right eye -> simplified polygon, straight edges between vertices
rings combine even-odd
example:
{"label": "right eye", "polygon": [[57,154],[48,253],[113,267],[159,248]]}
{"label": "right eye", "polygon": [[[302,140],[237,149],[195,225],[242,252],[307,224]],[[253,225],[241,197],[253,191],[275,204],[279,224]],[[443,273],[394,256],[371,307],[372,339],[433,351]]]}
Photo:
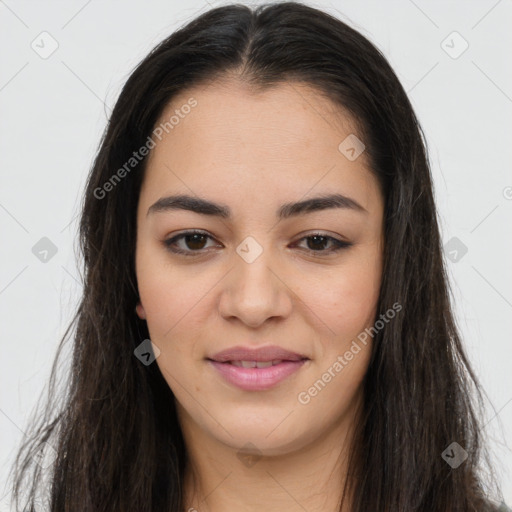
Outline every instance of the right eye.
{"label": "right eye", "polygon": [[[204,232],[200,231],[187,231],[172,237],[173,238],[168,239],[163,242],[169,251],[187,256],[195,256],[201,253],[204,249],[204,245],[207,239],[213,239],[211,236]],[[185,243],[180,247],[176,244],[183,241]]]}

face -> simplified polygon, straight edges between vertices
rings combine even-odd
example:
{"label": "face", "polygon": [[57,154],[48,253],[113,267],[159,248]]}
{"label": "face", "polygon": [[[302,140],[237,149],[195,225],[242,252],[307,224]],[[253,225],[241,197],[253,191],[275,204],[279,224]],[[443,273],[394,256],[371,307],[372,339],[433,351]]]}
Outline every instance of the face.
{"label": "face", "polygon": [[[174,115],[172,126],[156,132],[140,194],[137,216],[136,270],[140,299],[136,314],[146,320],[151,339],[160,352],[155,361],[174,394],[182,428],[237,449],[250,442],[264,454],[273,455],[299,450],[335,429],[353,422],[371,352],[371,336],[360,334],[374,325],[381,278],[383,238],[383,200],[376,178],[369,172],[365,152],[356,158],[359,147],[341,142],[356,133],[349,118],[341,109],[310,88],[299,84],[282,84],[257,95],[234,81],[192,89],[174,98],[158,122],[166,122]],[[213,362],[217,354],[233,347],[249,349],[278,347],[292,354],[264,353],[261,358],[275,360],[271,368],[240,368],[240,360],[257,360],[255,354],[227,356],[231,362]],[[346,197],[336,202],[312,202],[316,207],[282,208],[285,204],[299,203],[336,194]],[[196,212],[194,202],[173,202],[167,197],[183,195],[217,204]]]}

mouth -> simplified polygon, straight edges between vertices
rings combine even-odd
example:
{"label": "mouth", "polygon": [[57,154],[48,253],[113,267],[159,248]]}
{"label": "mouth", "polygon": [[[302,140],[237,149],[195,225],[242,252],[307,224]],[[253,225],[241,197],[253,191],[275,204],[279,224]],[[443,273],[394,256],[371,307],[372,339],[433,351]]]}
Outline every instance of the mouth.
{"label": "mouth", "polygon": [[216,370],[217,374],[230,384],[245,391],[261,391],[273,388],[301,369],[310,359],[303,355],[285,350],[279,347],[263,347],[256,350],[236,347],[219,353],[212,357],[206,358],[208,363]]}
{"label": "mouth", "polygon": [[262,391],[272,389],[299,371],[309,359],[307,357],[292,361],[281,359],[275,359],[267,361],[250,361],[245,360],[217,361],[210,359],[206,361],[216,370],[216,374],[226,382],[235,387],[244,391]]}

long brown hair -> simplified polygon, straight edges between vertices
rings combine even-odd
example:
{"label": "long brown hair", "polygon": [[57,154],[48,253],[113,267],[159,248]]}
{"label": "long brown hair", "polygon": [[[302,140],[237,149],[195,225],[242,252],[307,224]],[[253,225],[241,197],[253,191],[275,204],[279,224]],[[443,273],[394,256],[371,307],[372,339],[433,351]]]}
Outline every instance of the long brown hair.
{"label": "long brown hair", "polygon": [[[146,157],[113,182],[113,176],[147,140],[164,108],[175,95],[188,88],[230,74],[262,90],[280,82],[297,81],[312,85],[349,113],[358,124],[374,174],[378,178],[385,200],[385,239],[383,276],[377,314],[388,311],[398,299],[404,310],[376,336],[364,387],[364,413],[347,483],[353,492],[353,512],[461,512],[491,510],[481,478],[483,455],[479,421],[483,395],[464,351],[452,312],[424,136],[405,91],[381,52],[359,33],[331,15],[301,3],[285,2],[251,8],[238,4],[211,9],[165,39],[135,68],[118,98],[88,178],[80,225],[80,246],[83,263],[83,295],[72,324],[61,341],[51,377],[46,409],[37,416],[16,457],[12,493],[25,500],[21,510],[34,510],[38,492],[43,486],[42,466],[32,458],[44,447],[56,457],[47,469],[48,509],[53,512],[185,511],[182,486],[187,454],[177,419],[174,396],[155,363],[147,366],[134,356],[134,349],[149,336],[146,323],[134,314],[138,296],[134,264],[137,204]],[[73,338],[70,376],[59,397],[55,384],[57,361],[66,340]],[[455,469],[441,456],[450,445],[463,449],[469,457]]]}

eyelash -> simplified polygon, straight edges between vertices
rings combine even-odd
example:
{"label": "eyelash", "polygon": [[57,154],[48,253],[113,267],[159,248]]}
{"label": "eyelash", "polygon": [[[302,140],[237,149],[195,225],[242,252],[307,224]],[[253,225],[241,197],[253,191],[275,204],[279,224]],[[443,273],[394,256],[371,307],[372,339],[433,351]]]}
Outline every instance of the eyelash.
{"label": "eyelash", "polygon": [[[169,251],[176,254],[180,254],[187,257],[192,256],[192,257],[200,255],[204,249],[198,250],[182,250],[172,246],[179,240],[187,236],[194,235],[202,235],[212,239],[214,238],[204,232],[198,231],[187,231],[164,241],[163,243]],[[322,250],[302,249],[311,254],[322,256],[322,253],[332,254],[344,249],[350,248],[353,244],[349,242],[342,241],[330,236],[320,233],[313,233],[298,240],[298,242],[317,236],[332,242],[335,247],[328,250]]]}

